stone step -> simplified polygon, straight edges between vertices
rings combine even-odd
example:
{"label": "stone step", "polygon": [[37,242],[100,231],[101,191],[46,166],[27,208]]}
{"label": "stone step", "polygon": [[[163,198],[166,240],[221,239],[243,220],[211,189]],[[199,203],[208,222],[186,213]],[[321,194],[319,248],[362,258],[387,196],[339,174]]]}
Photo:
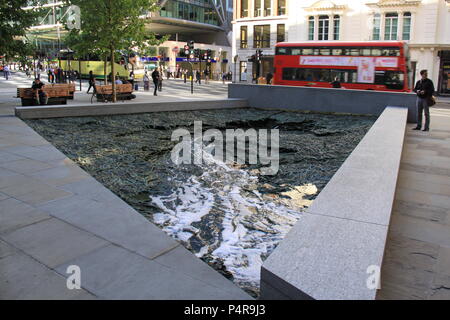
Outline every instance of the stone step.
{"label": "stone step", "polygon": [[70,105],[47,106],[29,107],[16,107],[15,112],[16,116],[22,119],[57,118],[66,117],[95,116],[108,115],[131,114],[171,111],[189,111],[215,109],[242,108],[248,107],[248,101],[245,99],[221,99],[219,100],[195,100],[171,102],[155,102],[151,103],[141,102],[134,102],[102,104]]}

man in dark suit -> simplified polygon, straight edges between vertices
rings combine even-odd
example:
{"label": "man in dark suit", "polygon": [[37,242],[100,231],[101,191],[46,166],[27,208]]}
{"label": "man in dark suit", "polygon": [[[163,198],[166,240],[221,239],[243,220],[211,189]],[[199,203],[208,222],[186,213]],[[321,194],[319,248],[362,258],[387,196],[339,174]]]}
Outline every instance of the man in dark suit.
{"label": "man in dark suit", "polygon": [[160,74],[157,68],[156,67],[152,74],[151,74],[154,85],[154,96],[157,96],[157,92],[159,85],[160,78]]}
{"label": "man in dark suit", "polygon": [[417,82],[413,91],[417,93],[417,103],[416,101],[417,106],[418,116],[417,126],[412,130],[421,130],[422,125],[423,113],[425,113],[425,126],[423,131],[429,131],[430,122],[429,105],[429,101],[432,97],[435,90],[433,82],[428,78],[428,74],[427,70],[422,70],[420,73],[422,78]]}

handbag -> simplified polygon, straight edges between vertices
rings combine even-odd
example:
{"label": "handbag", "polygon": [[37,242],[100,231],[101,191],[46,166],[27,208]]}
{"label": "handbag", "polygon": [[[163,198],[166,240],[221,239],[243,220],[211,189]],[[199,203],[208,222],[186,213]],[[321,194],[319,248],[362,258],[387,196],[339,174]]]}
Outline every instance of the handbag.
{"label": "handbag", "polygon": [[434,106],[436,104],[436,100],[434,96],[432,96],[427,99],[427,103],[429,107]]}

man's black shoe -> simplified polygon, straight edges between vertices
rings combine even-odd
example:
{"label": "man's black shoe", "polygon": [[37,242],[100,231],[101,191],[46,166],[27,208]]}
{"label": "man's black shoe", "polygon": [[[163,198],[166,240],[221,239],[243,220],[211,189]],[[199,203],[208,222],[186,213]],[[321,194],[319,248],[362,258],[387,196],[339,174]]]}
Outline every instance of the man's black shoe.
{"label": "man's black shoe", "polygon": [[429,131],[429,128],[426,128],[422,131],[427,132]]}
{"label": "man's black shoe", "polygon": [[421,130],[421,127],[416,127],[411,130]]}

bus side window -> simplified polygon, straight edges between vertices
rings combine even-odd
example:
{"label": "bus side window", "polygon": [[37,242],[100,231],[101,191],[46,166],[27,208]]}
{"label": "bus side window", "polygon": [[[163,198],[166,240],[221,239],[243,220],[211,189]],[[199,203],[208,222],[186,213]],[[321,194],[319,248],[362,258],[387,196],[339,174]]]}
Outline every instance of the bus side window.
{"label": "bus side window", "polygon": [[291,55],[302,55],[302,49],[300,48],[292,48],[291,51]]}
{"label": "bus side window", "polygon": [[381,56],[382,54],[382,50],[378,48],[372,48],[372,56]]}
{"label": "bus side window", "polygon": [[394,49],[390,50],[390,56],[400,56],[400,50],[398,49]]}
{"label": "bus side window", "polygon": [[288,53],[288,48],[284,47],[278,47],[276,50],[276,54],[279,55],[287,55]]}
{"label": "bus side window", "polygon": [[346,70],[347,77],[347,81],[345,82],[350,83],[357,83],[357,71],[355,70]]}
{"label": "bus side window", "polygon": [[375,74],[375,81],[374,83],[378,85],[384,85],[385,71],[376,71]]}
{"label": "bus side window", "polygon": [[282,77],[283,80],[294,80],[295,75],[294,72],[295,69],[293,68],[283,68]]}
{"label": "bus side window", "polygon": [[302,54],[305,55],[311,55],[313,54],[313,50],[310,48],[304,48]]}
{"label": "bus side window", "polygon": [[371,49],[369,48],[364,48],[362,49],[361,50],[361,55],[364,56],[371,56]]}
{"label": "bus side window", "polygon": [[320,52],[318,48],[314,48],[313,51],[313,55],[320,55]]}
{"label": "bus side window", "polygon": [[351,50],[350,48],[350,55],[353,56],[359,56],[360,54],[360,49],[356,48],[352,48]]}
{"label": "bus side window", "polygon": [[327,49],[324,48],[320,49],[320,55],[330,55],[330,49]]}
{"label": "bus side window", "polygon": [[334,56],[337,56],[342,55],[342,49],[338,48],[335,48],[331,50],[331,54]]}

